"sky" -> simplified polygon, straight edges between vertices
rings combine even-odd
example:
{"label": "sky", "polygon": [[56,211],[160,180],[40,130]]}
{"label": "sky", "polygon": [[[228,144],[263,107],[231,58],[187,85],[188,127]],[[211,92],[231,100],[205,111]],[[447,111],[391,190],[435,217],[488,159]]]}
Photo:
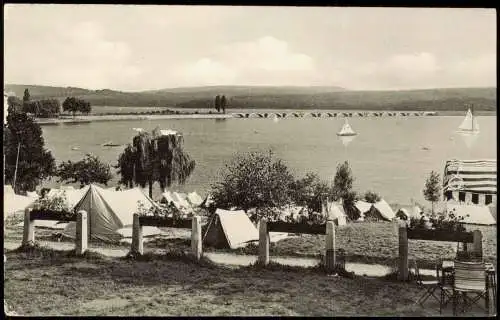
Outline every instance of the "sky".
{"label": "sky", "polygon": [[4,80],[10,84],[28,84],[136,91],[180,87],[216,85],[327,86],[338,86],[352,90],[389,90],[435,88],[496,86],[496,13],[494,9],[410,8],[284,7],[90,5],[36,4],[9,4],[4,6]]}

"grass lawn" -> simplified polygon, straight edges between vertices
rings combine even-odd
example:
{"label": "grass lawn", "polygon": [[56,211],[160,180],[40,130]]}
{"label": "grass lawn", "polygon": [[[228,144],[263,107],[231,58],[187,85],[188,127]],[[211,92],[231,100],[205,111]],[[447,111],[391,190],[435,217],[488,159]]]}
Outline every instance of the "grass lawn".
{"label": "grass lawn", "polygon": [[[377,263],[390,266],[394,266],[397,262],[398,256],[398,233],[393,224],[386,222],[360,222],[336,228],[336,247],[346,250],[346,262]],[[270,256],[305,256],[314,257],[325,250],[325,235],[302,235],[298,237],[293,237],[270,244]],[[456,254],[456,243],[436,241],[414,240],[409,239],[409,253],[410,259],[416,259],[421,267],[434,269],[436,261],[440,259],[453,259]],[[496,226],[467,226],[468,231],[479,229],[483,235],[483,253],[485,260],[492,263],[496,266],[497,246]],[[258,245],[251,245],[245,248],[234,250],[224,250],[240,254],[258,254]]]}
{"label": "grass lawn", "polygon": [[186,316],[265,315],[284,316],[288,315],[317,316],[430,316],[439,314],[438,307],[422,308],[414,303],[422,292],[415,284],[390,282],[385,280],[359,277],[350,278],[328,277],[315,269],[295,268],[275,266],[267,270],[255,267],[228,268],[214,265],[204,261],[196,263],[182,256],[149,256],[140,260],[135,260],[104,257],[91,252],[82,258],[78,258],[65,251],[54,251],[42,248],[27,252],[8,252],[5,270],[4,297],[9,308],[22,315],[111,315]]}

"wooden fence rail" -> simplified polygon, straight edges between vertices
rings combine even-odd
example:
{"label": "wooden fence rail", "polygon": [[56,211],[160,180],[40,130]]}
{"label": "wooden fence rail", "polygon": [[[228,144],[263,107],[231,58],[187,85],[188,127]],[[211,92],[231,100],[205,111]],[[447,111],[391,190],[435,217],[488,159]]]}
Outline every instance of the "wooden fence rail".
{"label": "wooden fence rail", "polygon": [[260,220],[259,227],[259,252],[258,263],[262,265],[268,265],[270,261],[269,251],[270,241],[269,232],[283,232],[309,234],[326,234],[325,265],[327,272],[333,272],[336,267],[335,233],[335,225],[333,221],[329,221],[325,224],[317,225],[312,225],[281,222],[268,222],[265,218]]}
{"label": "wooden fence rail", "polygon": [[164,217],[145,216],[141,216],[137,214],[133,214],[133,228],[132,237],[131,252],[142,255],[144,254],[143,237],[143,233],[142,226],[148,226],[165,227],[176,228],[191,229],[191,249],[192,253],[197,260],[201,259],[202,253],[201,216],[195,216],[191,219],[176,219]]}
{"label": "wooden fence rail", "polygon": [[409,274],[408,247],[408,239],[419,240],[438,241],[442,241],[463,243],[464,251],[476,252],[482,255],[482,235],[480,231],[476,230],[472,232],[453,232],[437,230],[421,230],[409,229],[406,221],[396,221],[398,224],[399,250],[398,277],[402,282],[408,280]]}
{"label": "wooden fence rail", "polygon": [[75,249],[77,255],[83,255],[88,248],[88,221],[87,212],[83,210],[78,211],[76,215],[70,216],[56,212],[50,211],[45,212],[42,210],[38,210],[33,212],[31,208],[25,209],[23,236],[22,245],[25,246],[35,242],[35,220],[42,220],[65,221],[76,221],[76,226]]}

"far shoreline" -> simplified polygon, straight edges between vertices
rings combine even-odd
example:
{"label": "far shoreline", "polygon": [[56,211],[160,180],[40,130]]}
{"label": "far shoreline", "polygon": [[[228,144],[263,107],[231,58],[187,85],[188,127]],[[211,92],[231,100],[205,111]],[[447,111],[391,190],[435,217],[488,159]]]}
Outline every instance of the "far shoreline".
{"label": "far shoreline", "polygon": [[[101,121],[145,120],[180,119],[238,119],[247,118],[239,116],[242,112],[237,112],[224,114],[216,113],[200,113],[187,111],[187,113],[163,114],[152,113],[132,114],[105,114],[79,115],[74,117],[65,115],[58,118],[35,118],[36,122],[41,125],[61,124],[66,123],[70,124],[77,123],[85,123]],[[405,111],[383,110],[298,110],[294,111],[286,110],[281,111],[275,109],[274,112],[267,111],[250,110],[244,113],[270,114],[275,112],[280,113],[321,113],[323,114],[327,112],[340,114],[340,118],[344,117],[342,113],[367,113],[371,114],[376,113],[395,113],[399,115],[389,117],[399,117],[401,113],[406,113],[405,117],[418,117],[415,113],[420,113],[420,117],[451,116],[463,116],[464,112],[452,111]],[[475,114],[478,116],[496,116],[496,111],[480,111]],[[255,116],[247,117],[257,119],[270,117],[257,117]],[[371,115],[370,117],[388,117],[386,116],[375,116]],[[425,112],[433,114],[422,115]],[[351,117],[359,117],[356,114]],[[305,117],[309,119],[310,115]],[[322,115],[321,118],[327,118]]]}

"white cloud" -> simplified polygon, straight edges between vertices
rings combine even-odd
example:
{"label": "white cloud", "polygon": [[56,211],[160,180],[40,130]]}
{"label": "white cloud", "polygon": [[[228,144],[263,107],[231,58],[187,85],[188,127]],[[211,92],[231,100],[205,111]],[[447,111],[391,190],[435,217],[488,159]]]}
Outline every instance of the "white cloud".
{"label": "white cloud", "polygon": [[5,72],[10,81],[20,83],[26,83],[28,78],[34,84],[83,86],[89,88],[100,88],[122,86],[126,86],[127,80],[140,74],[140,69],[133,65],[131,59],[132,53],[127,43],[107,40],[104,31],[97,23],[85,21],[71,26],[65,25],[63,29],[54,30],[55,32],[40,39],[34,39],[18,47],[6,48],[5,53],[7,62]]}
{"label": "white cloud", "polygon": [[205,57],[179,71],[187,79],[199,83],[212,84],[216,80],[221,84],[231,84],[235,81],[239,83],[280,84],[289,81],[294,84],[298,80],[306,83],[314,76],[315,68],[313,58],[303,53],[292,52],[288,46],[287,42],[268,36],[253,41],[232,43],[215,49],[209,59]]}

